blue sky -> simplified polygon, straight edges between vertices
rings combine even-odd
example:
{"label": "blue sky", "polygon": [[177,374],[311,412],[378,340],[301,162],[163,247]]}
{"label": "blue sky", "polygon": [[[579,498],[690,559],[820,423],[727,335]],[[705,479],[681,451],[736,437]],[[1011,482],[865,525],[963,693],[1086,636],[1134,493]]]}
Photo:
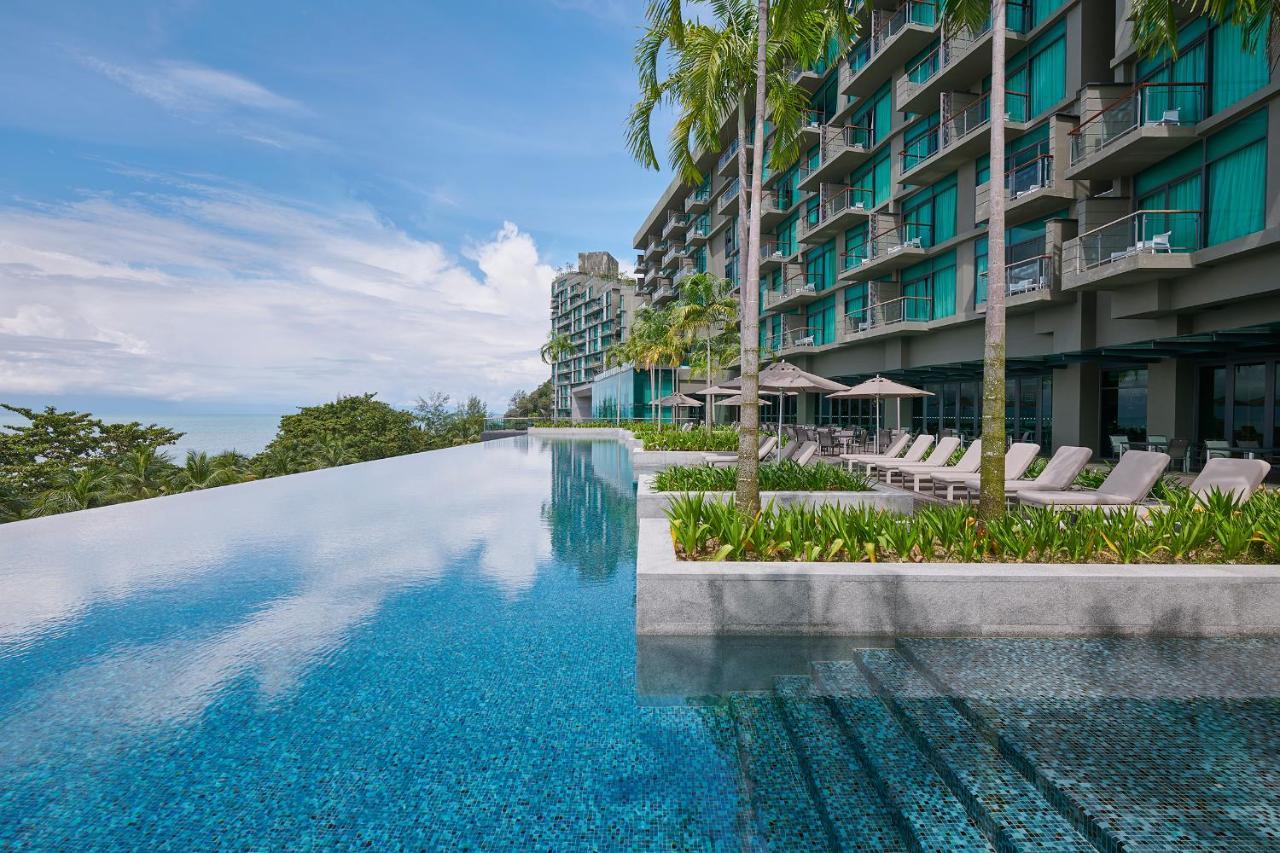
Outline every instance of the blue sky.
{"label": "blue sky", "polygon": [[554,268],[580,251],[605,248],[627,262],[631,235],[669,177],[636,167],[623,148],[623,123],[635,91],[632,52],[642,0],[472,0],[468,2],[183,0],[179,2],[46,2],[8,2],[0,12],[0,312],[0,399],[177,401],[186,405],[294,405],[368,389],[399,403],[431,390],[480,394],[496,406],[516,387],[530,387],[546,376],[535,351],[546,333],[548,285]]}

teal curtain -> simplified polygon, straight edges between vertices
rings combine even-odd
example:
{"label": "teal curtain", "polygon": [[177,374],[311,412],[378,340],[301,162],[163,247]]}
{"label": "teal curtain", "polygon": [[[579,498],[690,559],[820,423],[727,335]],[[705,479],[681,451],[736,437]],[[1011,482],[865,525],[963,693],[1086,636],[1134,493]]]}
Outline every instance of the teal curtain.
{"label": "teal curtain", "polygon": [[1052,13],[1062,6],[1065,0],[1031,0],[1031,19],[1029,23],[1029,29],[1037,26],[1047,19]]}
{"label": "teal curtain", "polygon": [[1006,83],[1006,113],[1012,121],[1024,121],[1029,117],[1028,106],[1028,82],[1029,76],[1027,66],[1023,67],[1009,74]]}
{"label": "teal curtain", "polygon": [[956,232],[956,219],[957,188],[953,180],[948,187],[937,192],[934,203],[931,244],[939,243],[954,236]]}
{"label": "teal curtain", "polygon": [[892,97],[887,83],[876,95],[872,114],[875,133],[872,144],[878,143],[890,134],[892,127]]}
{"label": "teal curtain", "polygon": [[1030,105],[1028,118],[1039,114],[1061,101],[1065,94],[1066,54],[1065,36],[1054,41],[1032,57],[1029,64],[1030,82]]}
{"label": "teal curtain", "polygon": [[928,304],[925,300],[929,295],[929,279],[927,277],[904,282],[902,290],[903,297],[911,297],[904,302],[903,309],[903,318],[907,320],[925,321],[929,319],[929,311]]}
{"label": "teal curtain", "polygon": [[814,335],[816,346],[836,342],[836,319],[835,294],[812,303],[808,308],[806,323],[809,334]]}
{"label": "teal curtain", "polygon": [[[1161,214],[1144,217],[1141,223],[1142,232],[1136,236],[1141,240],[1149,241],[1168,232],[1170,245],[1174,250],[1189,251],[1200,248],[1199,237],[1201,214],[1194,212],[1183,213]],[[1141,198],[1138,207],[1144,210],[1198,211],[1201,204],[1201,175],[1197,173],[1185,179]]]}
{"label": "teal curtain", "polygon": [[889,153],[887,150],[873,165],[872,169],[874,196],[874,205],[879,205],[888,199],[892,185],[892,165]]}
{"label": "teal curtain", "polygon": [[1229,106],[1267,84],[1269,76],[1265,34],[1258,42],[1252,51],[1246,51],[1243,46],[1241,28],[1232,23],[1226,23],[1215,28],[1212,35],[1213,49],[1213,60],[1211,94],[1211,109],[1215,112]]}
{"label": "teal curtain", "polygon": [[867,307],[867,287],[865,283],[859,283],[848,288],[844,294],[844,311],[846,315],[852,314],[859,318]]}
{"label": "teal curtain", "polygon": [[986,302],[986,288],[987,280],[985,276],[988,270],[988,260],[989,248],[988,237],[982,236],[975,241],[975,304],[979,305]]}
{"label": "teal curtain", "polygon": [[1209,185],[1207,245],[1218,244],[1264,228],[1266,153],[1265,140],[1260,140],[1234,152],[1210,164],[1208,177]]}
{"label": "teal curtain", "polygon": [[933,274],[933,318],[954,316],[956,308],[956,270],[954,265],[940,269],[936,269]]}

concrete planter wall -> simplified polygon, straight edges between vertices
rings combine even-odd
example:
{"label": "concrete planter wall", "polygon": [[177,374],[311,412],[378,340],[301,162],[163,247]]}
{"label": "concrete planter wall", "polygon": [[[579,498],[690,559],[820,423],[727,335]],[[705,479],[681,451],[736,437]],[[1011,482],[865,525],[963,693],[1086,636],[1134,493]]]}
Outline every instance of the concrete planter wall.
{"label": "concrete planter wall", "polygon": [[[761,493],[761,505],[771,501],[779,506],[801,503],[811,505],[872,506],[905,514],[912,514],[914,502],[910,493],[893,487],[876,484],[871,491],[855,492],[839,492],[835,491],[813,492],[778,491]],[[679,492],[657,492],[653,490],[654,474],[643,474],[638,477],[637,494],[637,517],[641,519],[665,519],[665,511],[671,500]],[[732,492],[703,492],[710,498],[731,501],[734,496]]]}
{"label": "concrete planter wall", "polygon": [[845,636],[981,637],[986,636],[1043,637],[1124,635],[1207,636],[1280,636],[1280,567],[1213,565],[1082,565],[984,564],[717,563],[677,561],[666,520],[640,518],[637,565],[637,633],[644,635],[790,634]]}
{"label": "concrete planter wall", "polygon": [[697,465],[704,464],[707,451],[647,451],[643,449],[643,444],[630,430],[607,428],[529,428],[528,434],[539,437],[561,439],[616,440],[621,442],[632,449],[632,467],[635,472],[651,472],[678,465]]}

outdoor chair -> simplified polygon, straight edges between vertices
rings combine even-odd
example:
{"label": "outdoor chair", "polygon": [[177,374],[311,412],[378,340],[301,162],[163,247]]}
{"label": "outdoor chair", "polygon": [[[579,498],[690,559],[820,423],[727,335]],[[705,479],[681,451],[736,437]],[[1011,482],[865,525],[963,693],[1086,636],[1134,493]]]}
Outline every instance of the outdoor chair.
{"label": "outdoor chair", "polygon": [[837,451],[837,446],[835,438],[834,431],[830,429],[821,429],[817,431],[819,452],[823,455],[835,455]]}
{"label": "outdoor chair", "polygon": [[948,463],[953,452],[959,448],[960,440],[953,436],[943,438],[937,442],[929,456],[917,462],[890,460],[885,460],[875,463],[875,466],[885,473],[885,482],[892,484],[894,473],[898,473],[905,485],[907,473],[916,471],[939,470]]}
{"label": "outdoor chair", "polygon": [[818,445],[813,442],[804,442],[798,449],[794,456],[793,460],[797,465],[804,466],[809,466],[813,464],[819,449]]}
{"label": "outdoor chair", "polygon": [[1146,449],[1152,449],[1163,450],[1168,446],[1169,442],[1168,436],[1160,434],[1148,434],[1146,444]]}
{"label": "outdoor chair", "polygon": [[1230,443],[1225,440],[1205,440],[1204,443],[1206,465],[1209,460],[1219,458],[1231,458],[1230,447]]}
{"label": "outdoor chair", "polygon": [[895,458],[899,456],[907,446],[910,436],[903,434],[890,444],[881,444],[886,449],[881,453],[865,453],[843,454],[841,458],[846,461],[847,467],[851,470],[854,463],[863,463],[868,460],[873,462],[877,460]]}
{"label": "outdoor chair", "polygon": [[[916,437],[907,450],[897,462],[911,463],[920,461],[934,443],[934,436],[925,434]],[[877,464],[892,460],[895,457],[853,454],[845,456],[851,471],[853,464],[861,464],[866,466],[866,473],[870,476]],[[849,458],[859,456],[863,458]]]}
{"label": "outdoor chair", "polygon": [[912,481],[912,490],[920,492],[924,482],[929,481],[932,487],[939,477],[948,478],[963,477],[978,471],[981,461],[981,439],[972,442],[955,465],[945,465],[935,468],[925,468],[917,467],[900,469],[903,487],[906,487],[908,476]]}
{"label": "outdoor chair", "polygon": [[1117,460],[1130,450],[1128,435],[1111,435],[1109,437],[1112,454]]}
{"label": "outdoor chair", "polygon": [[[714,466],[725,466],[736,465],[738,460],[737,454],[708,454],[704,456],[705,463]],[[760,443],[758,460],[764,461],[774,450],[777,444],[777,436],[769,436]]]}
{"label": "outdoor chair", "polygon": [[1190,457],[1190,443],[1188,439],[1184,438],[1174,438],[1169,441],[1165,451],[1170,455],[1172,467],[1179,468],[1185,473],[1189,471]]}
{"label": "outdoor chair", "polygon": [[1143,502],[1169,465],[1170,456],[1164,452],[1131,450],[1123,455],[1115,467],[1096,491],[1046,491],[1026,490],[1018,493],[1019,500],[1024,505],[1060,508],[1099,506],[1135,506]]}
{"label": "outdoor chair", "polygon": [[[1017,490],[1016,483],[1031,483],[1037,481],[1024,481],[1020,480],[1040,450],[1038,443],[1016,442],[1007,449],[1005,455],[1005,485],[1006,493]],[[946,500],[954,500],[956,487],[964,488],[968,499],[979,493],[981,477],[976,468],[973,472],[957,476],[944,471],[937,472],[934,479],[934,486],[945,483],[947,487]],[[1091,456],[1091,452],[1084,448],[1086,452],[1080,466],[1071,473],[1063,488],[1070,484]],[[1049,473],[1062,450],[1049,462],[1041,476]]]}

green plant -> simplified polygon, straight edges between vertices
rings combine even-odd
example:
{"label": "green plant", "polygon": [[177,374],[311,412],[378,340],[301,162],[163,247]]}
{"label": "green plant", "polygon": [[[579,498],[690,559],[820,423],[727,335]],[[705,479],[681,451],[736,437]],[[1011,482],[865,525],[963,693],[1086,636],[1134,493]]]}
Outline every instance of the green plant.
{"label": "green plant", "polygon": [[[761,465],[759,473],[762,491],[868,491],[872,486],[863,474],[850,472],[840,466],[820,465],[802,466],[790,461]],[[675,466],[659,472],[654,478],[654,490],[662,492],[689,491],[732,491],[736,483],[736,471],[734,467],[694,466]]]}
{"label": "green plant", "polygon": [[642,441],[645,450],[682,451],[733,452],[737,450],[738,435],[732,428],[716,428],[711,430],[697,429],[687,432],[683,432],[677,429],[648,427],[635,432],[637,438]]}

